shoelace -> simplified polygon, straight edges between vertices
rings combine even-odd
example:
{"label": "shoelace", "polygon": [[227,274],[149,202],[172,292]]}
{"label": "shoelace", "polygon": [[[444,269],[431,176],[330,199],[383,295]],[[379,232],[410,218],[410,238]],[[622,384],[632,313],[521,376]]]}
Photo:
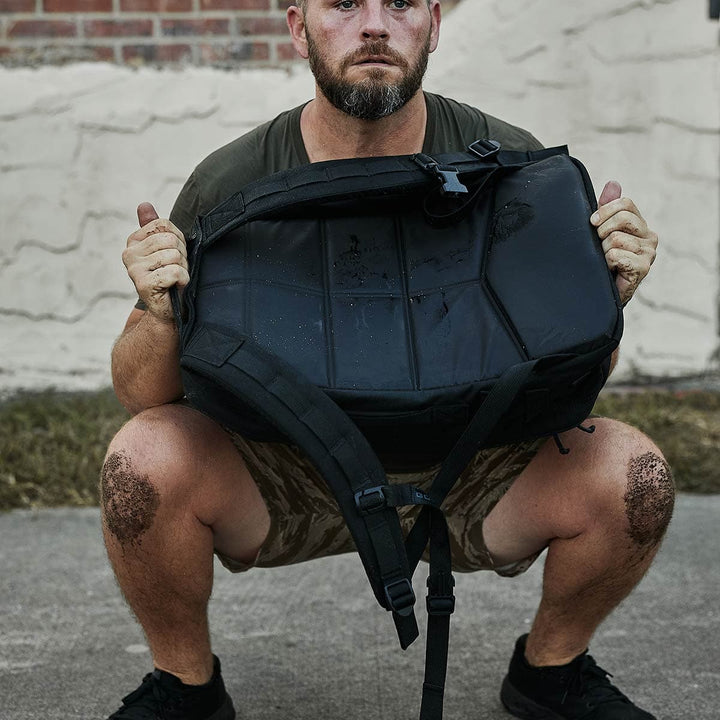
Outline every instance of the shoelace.
{"label": "shoelace", "polygon": [[110,717],[114,720],[155,720],[162,715],[162,706],[168,698],[167,692],[158,679],[152,672],[144,677],[140,686],[122,699],[123,707]]}
{"label": "shoelace", "polygon": [[578,664],[577,671],[570,677],[564,694],[561,703],[565,703],[569,695],[585,696],[589,703],[595,706],[614,701],[630,702],[622,692],[609,681],[608,677],[613,677],[611,673],[598,666],[593,657],[586,654]]}

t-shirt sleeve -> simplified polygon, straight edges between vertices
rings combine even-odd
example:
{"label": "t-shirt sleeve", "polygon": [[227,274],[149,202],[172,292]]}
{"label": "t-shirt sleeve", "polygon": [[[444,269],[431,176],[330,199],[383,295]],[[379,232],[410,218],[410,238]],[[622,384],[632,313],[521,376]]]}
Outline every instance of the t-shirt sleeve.
{"label": "t-shirt sleeve", "polygon": [[539,150],[544,148],[543,144],[528,131],[498,119],[490,115],[485,114],[488,132],[488,138],[493,139],[498,139],[505,150],[513,150],[528,151]]}
{"label": "t-shirt sleeve", "polygon": [[542,149],[542,145],[530,132],[495,117],[467,104],[458,102],[452,99],[426,92],[428,115],[428,122],[423,152],[461,152],[471,143],[479,139],[490,139],[498,141],[504,150],[529,151]]}

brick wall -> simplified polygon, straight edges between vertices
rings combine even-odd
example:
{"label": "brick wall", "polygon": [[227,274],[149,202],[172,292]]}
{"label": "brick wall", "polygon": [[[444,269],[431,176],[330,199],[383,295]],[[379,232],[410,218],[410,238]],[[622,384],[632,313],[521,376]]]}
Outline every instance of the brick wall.
{"label": "brick wall", "polygon": [[[293,0],[0,0],[0,64],[12,66],[60,64],[79,61],[101,61],[133,65],[204,65],[220,67],[283,65],[298,58],[289,40],[284,13]],[[445,0],[443,4],[447,10],[460,0]]]}
{"label": "brick wall", "polygon": [[297,56],[289,40],[285,20],[285,10],[292,2],[288,0],[0,0],[0,62],[10,66],[66,63],[76,61],[104,61],[134,65],[192,64],[197,65],[228,66],[286,63]]}

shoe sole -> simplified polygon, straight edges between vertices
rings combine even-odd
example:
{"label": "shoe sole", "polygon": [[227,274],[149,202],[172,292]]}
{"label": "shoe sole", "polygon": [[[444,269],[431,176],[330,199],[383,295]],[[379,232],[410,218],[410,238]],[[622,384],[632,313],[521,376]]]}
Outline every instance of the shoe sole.
{"label": "shoe sole", "polygon": [[500,696],[501,701],[507,711],[516,717],[522,720],[567,720],[549,708],[539,705],[529,698],[520,693],[510,682],[507,675],[502,684]]}

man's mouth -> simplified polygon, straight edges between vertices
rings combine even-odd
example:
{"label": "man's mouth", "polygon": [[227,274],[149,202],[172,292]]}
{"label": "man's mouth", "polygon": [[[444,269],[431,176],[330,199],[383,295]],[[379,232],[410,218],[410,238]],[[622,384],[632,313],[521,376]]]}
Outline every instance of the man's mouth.
{"label": "man's mouth", "polygon": [[394,64],[389,58],[382,56],[372,56],[361,59],[354,64],[360,65],[373,64],[387,65],[389,66]]}

